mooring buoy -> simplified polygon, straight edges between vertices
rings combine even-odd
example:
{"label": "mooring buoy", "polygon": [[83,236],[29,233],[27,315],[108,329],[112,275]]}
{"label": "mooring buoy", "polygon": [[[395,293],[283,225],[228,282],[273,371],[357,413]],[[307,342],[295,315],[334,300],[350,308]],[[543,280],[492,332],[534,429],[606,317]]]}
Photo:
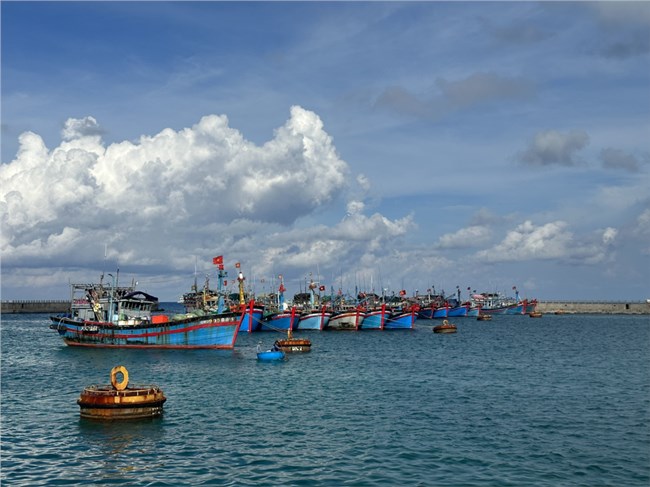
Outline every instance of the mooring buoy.
{"label": "mooring buoy", "polygon": [[129,372],[123,365],[118,365],[111,370],[111,384],[105,385],[92,385],[84,388],[77,402],[80,407],[81,418],[114,420],[117,419],[136,419],[158,417],[163,413],[163,405],[166,400],[162,390],[158,386],[152,385],[135,385],[129,386]]}

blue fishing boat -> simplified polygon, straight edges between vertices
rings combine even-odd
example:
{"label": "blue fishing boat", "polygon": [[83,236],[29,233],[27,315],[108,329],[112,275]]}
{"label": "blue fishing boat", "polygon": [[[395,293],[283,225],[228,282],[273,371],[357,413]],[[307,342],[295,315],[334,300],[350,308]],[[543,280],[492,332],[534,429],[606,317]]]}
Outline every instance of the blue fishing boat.
{"label": "blue fishing boat", "polygon": [[449,311],[450,307],[448,303],[444,303],[446,304],[441,307],[435,308],[433,311],[433,318],[437,319],[440,318],[447,318],[449,315]]}
{"label": "blue fishing boat", "polygon": [[408,311],[396,311],[390,315],[383,328],[387,330],[394,329],[413,329],[416,319],[418,315],[415,307],[413,307]]}
{"label": "blue fishing boat", "polygon": [[471,306],[471,303],[467,302],[461,305],[452,307],[448,311],[448,317],[464,317],[468,316],[468,313]]}
{"label": "blue fishing boat", "polygon": [[431,306],[426,306],[428,307],[423,307],[419,310],[418,314],[418,318],[423,319],[433,319],[434,312],[436,308]]}
{"label": "blue fishing boat", "polygon": [[510,315],[515,314],[520,314],[524,315],[527,314],[536,312],[537,300],[535,299],[531,300],[525,299],[520,299],[519,292],[516,286],[513,286],[513,290],[515,291],[514,304],[507,308],[506,313]]}
{"label": "blue fishing boat", "polygon": [[263,316],[261,322],[260,331],[281,331],[285,332],[289,330],[295,330],[299,320],[300,315],[296,311],[295,307],[292,307],[290,311],[272,312]]}
{"label": "blue fishing boat", "polygon": [[294,306],[287,311],[284,296],[286,289],[283,283],[282,275],[280,278],[280,285],[278,291],[278,301],[268,308],[261,320],[260,327],[260,331],[279,331],[286,332],[289,330],[295,330],[299,319],[299,314]]}
{"label": "blue fishing boat", "polygon": [[64,315],[50,316],[50,328],[56,331],[68,346],[100,348],[163,348],[186,349],[211,348],[218,349],[233,349],[243,314],[238,312],[218,313],[207,313],[201,310],[196,310],[191,313],[168,316],[164,314],[153,314],[159,299],[144,292],[135,290],[133,286],[122,287],[118,285],[118,279],[109,274],[113,279],[111,284],[104,284],[102,275],[99,284],[71,284],[71,311]]}
{"label": "blue fishing boat", "polygon": [[249,304],[239,308],[239,309],[243,314],[242,320],[240,326],[240,331],[250,333],[260,330],[264,311],[264,307],[257,305],[252,299]]}
{"label": "blue fishing boat", "polygon": [[300,314],[297,326],[298,330],[317,330],[321,331],[326,328],[333,313],[327,311],[327,306],[323,306],[319,309],[308,311]]}
{"label": "blue fishing boat", "polygon": [[[231,311],[236,311],[244,313],[240,326],[240,331],[251,333],[260,329],[261,324],[264,311],[264,306],[257,304],[252,298],[247,305],[244,289],[244,283],[245,279],[243,272],[239,271],[237,279],[238,283],[238,305],[231,306]],[[222,281],[220,277],[219,285],[222,286]],[[235,265],[239,267],[239,262]]]}
{"label": "blue fishing boat", "polygon": [[391,314],[390,308],[389,310],[384,303],[380,307],[371,309],[365,312],[365,316],[362,323],[362,330],[383,330]]}
{"label": "blue fishing boat", "polygon": [[[321,305],[319,309],[316,303],[316,289],[325,290],[324,285],[318,288],[318,284],[311,280],[309,286],[309,297],[308,308],[300,314],[296,329],[303,330],[316,330],[321,331],[325,329],[332,315],[332,313],[328,311],[327,306]],[[294,304],[296,304],[296,300],[294,296]],[[318,300],[320,303],[320,294]]]}
{"label": "blue fishing boat", "polygon": [[480,308],[481,307],[470,304],[470,305],[467,312],[467,317],[478,317],[480,313]]}
{"label": "blue fishing boat", "polygon": [[[264,308],[262,304],[256,302],[252,299],[246,304],[247,297],[244,290],[245,277],[240,270],[237,279],[239,287],[239,292],[226,296],[225,285],[228,274],[224,269],[223,256],[213,257],[213,264],[218,265],[218,283],[217,290],[210,289],[208,276],[206,278],[203,290],[198,290],[196,279],[190,292],[184,294],[180,301],[184,305],[187,313],[199,310],[209,313],[223,314],[228,312],[241,314],[246,311],[240,324],[240,330],[249,333],[259,330]],[[240,264],[238,262],[235,267],[239,268]]]}

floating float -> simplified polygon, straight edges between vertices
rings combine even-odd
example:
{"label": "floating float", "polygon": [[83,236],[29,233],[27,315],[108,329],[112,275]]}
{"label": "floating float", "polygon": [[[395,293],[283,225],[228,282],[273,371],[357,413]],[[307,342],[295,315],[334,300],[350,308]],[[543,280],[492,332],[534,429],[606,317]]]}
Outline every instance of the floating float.
{"label": "floating float", "polygon": [[491,321],[492,319],[492,315],[488,314],[479,314],[477,317],[477,321]]}
{"label": "floating float", "polygon": [[80,416],[83,418],[109,420],[134,419],[151,418],[161,416],[163,411],[163,405],[166,399],[162,390],[154,385],[137,385],[129,386],[129,376],[127,368],[119,364],[111,370],[111,385],[92,385],[84,388],[77,402],[80,407]]}
{"label": "floating float", "polygon": [[538,318],[542,317],[542,313],[538,311],[528,312],[529,317],[534,318]]}
{"label": "floating float", "polygon": [[433,332],[436,333],[456,333],[457,329],[456,325],[449,323],[448,320],[444,320],[442,325],[440,325],[433,327]]}

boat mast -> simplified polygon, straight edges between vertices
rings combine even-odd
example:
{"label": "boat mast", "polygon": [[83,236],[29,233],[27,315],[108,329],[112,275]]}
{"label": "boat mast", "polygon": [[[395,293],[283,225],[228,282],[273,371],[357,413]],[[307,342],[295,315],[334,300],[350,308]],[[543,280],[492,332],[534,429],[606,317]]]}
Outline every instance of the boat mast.
{"label": "boat mast", "polygon": [[244,293],[244,282],[245,278],[241,269],[238,275],[239,295],[239,302],[240,306],[245,304]]}

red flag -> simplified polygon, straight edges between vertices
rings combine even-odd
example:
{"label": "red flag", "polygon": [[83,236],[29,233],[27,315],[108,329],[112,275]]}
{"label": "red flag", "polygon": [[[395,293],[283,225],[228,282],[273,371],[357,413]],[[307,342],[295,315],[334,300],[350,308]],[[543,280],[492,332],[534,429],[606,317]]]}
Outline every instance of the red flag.
{"label": "red flag", "polygon": [[235,267],[238,268],[240,268],[240,264],[238,261],[236,264],[235,262]]}
{"label": "red flag", "polygon": [[213,258],[213,263],[214,265],[223,264],[223,256],[221,255]]}
{"label": "red flag", "polygon": [[399,296],[405,296],[406,294],[406,290],[401,290],[399,294],[401,295]]}
{"label": "red flag", "polygon": [[319,288],[320,291],[325,291],[326,287],[323,285],[322,284]]}
{"label": "red flag", "polygon": [[286,289],[282,283],[279,288],[279,292],[282,293],[283,293],[287,290]]}

